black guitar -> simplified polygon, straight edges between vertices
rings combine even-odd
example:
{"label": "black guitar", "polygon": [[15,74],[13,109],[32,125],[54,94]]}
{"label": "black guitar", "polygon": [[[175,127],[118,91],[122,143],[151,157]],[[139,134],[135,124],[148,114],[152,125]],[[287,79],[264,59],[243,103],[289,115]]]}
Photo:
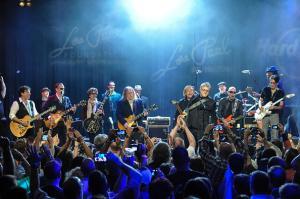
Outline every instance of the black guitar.
{"label": "black guitar", "polygon": [[93,113],[91,117],[84,120],[83,125],[86,131],[90,133],[94,133],[98,132],[102,125],[103,120],[103,116],[104,115],[100,114],[99,110],[103,110],[103,107],[109,97],[113,93],[110,91],[106,91],[103,100],[102,100],[98,109],[94,115]]}

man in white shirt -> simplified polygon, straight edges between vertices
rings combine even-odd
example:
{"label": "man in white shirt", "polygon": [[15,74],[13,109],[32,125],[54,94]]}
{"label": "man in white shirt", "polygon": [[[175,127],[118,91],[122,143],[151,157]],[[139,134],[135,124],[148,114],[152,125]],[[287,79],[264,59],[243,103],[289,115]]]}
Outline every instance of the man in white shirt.
{"label": "man in white shirt", "polygon": [[[12,121],[16,122],[26,127],[30,124],[27,123],[20,120],[27,115],[29,115],[32,117],[33,117],[39,114],[38,113],[36,109],[35,104],[31,99],[30,101],[31,92],[31,88],[28,86],[24,86],[26,85],[22,86],[18,89],[19,99],[13,102],[13,103],[10,110],[9,117]],[[31,129],[26,132],[25,137],[32,136],[34,136],[34,131],[35,130]]]}

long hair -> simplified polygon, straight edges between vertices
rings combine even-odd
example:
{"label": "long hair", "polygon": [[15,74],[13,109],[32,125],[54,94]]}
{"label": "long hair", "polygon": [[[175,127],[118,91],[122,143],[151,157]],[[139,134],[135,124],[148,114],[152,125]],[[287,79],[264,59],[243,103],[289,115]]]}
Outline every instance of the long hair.
{"label": "long hair", "polygon": [[123,101],[126,100],[126,95],[127,91],[132,90],[134,93],[134,100],[138,99],[137,98],[136,92],[135,92],[134,88],[130,86],[126,86],[123,90],[122,96],[121,100]]}

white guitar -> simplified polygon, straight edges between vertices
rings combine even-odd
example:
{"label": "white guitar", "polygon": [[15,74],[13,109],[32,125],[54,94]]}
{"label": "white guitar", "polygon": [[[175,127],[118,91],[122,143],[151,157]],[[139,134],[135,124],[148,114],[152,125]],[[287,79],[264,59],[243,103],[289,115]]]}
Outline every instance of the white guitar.
{"label": "white guitar", "polygon": [[285,96],[286,97],[281,98],[275,102],[274,103],[272,102],[271,101],[266,104],[262,107],[262,111],[260,108],[257,109],[254,118],[255,116],[255,120],[261,120],[267,115],[271,114],[270,107],[275,105],[279,103],[286,98],[288,99],[293,97],[296,95],[294,94],[289,94]]}

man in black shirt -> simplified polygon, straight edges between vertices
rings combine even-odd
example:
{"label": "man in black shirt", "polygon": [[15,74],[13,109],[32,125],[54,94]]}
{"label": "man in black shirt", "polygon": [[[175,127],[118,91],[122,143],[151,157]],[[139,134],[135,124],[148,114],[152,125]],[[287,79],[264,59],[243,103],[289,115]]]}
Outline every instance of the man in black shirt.
{"label": "man in black shirt", "polygon": [[[261,96],[259,102],[259,108],[262,109],[264,105],[268,103],[269,102],[274,102],[285,96],[284,91],[278,88],[278,84],[279,80],[278,76],[271,76],[269,80],[269,86],[264,88],[262,92],[261,91]],[[265,134],[266,136],[270,125],[271,129],[271,140],[278,139],[278,131],[276,128],[279,122],[279,115],[280,111],[284,106],[284,102],[282,101],[276,105],[272,105],[269,110],[271,111],[271,114],[266,116],[262,119],[262,126]]]}
{"label": "man in black shirt", "polygon": [[[189,112],[187,118],[187,123],[190,130],[193,134],[196,140],[197,141],[202,138],[204,131],[206,127],[209,123],[215,123],[216,121],[216,102],[208,96],[211,88],[211,86],[209,82],[205,82],[200,85],[200,95],[194,98],[191,102],[189,106]],[[194,106],[197,105],[196,107]]]}
{"label": "man in black shirt", "polygon": [[[239,121],[237,121],[235,119],[243,115],[243,109],[242,102],[235,97],[236,92],[236,88],[234,87],[230,87],[228,90],[228,97],[221,99],[219,103],[218,114],[218,116],[222,122],[225,126],[229,126],[234,125],[232,126],[237,127],[235,124]],[[236,133],[236,128],[231,129]],[[238,118],[241,119],[243,118]]]}
{"label": "man in black shirt", "polygon": [[219,102],[222,98],[227,97],[227,93],[226,91],[227,87],[226,86],[226,82],[220,82],[216,85],[218,85],[219,92],[215,94],[213,99],[216,101],[218,107]]}
{"label": "man in black shirt", "polygon": [[[186,85],[183,90],[183,97],[185,98],[180,99],[178,103],[179,108],[183,111],[187,108],[192,100],[195,96],[195,92],[194,87],[190,85]],[[175,125],[176,123],[177,117],[178,117],[180,113],[179,113],[178,109],[176,109],[175,116]]]}

